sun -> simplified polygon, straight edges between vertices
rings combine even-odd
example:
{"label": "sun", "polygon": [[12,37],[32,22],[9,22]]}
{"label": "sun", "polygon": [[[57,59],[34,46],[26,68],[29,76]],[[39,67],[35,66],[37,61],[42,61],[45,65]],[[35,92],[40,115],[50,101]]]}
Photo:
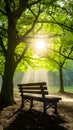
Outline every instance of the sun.
{"label": "sun", "polygon": [[36,41],[35,46],[37,50],[43,50],[45,48],[45,44],[44,40],[40,39],[41,40]]}
{"label": "sun", "polygon": [[39,38],[34,40],[32,45],[32,49],[33,53],[35,56],[33,57],[38,58],[41,56],[41,57],[45,55],[47,51],[48,45],[48,44],[47,40],[43,37],[41,38],[42,37]]}

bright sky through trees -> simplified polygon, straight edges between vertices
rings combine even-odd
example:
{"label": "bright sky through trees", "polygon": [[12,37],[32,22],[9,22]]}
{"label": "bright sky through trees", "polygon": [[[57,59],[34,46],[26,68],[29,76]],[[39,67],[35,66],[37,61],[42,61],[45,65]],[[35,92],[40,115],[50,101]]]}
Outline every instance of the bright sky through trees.
{"label": "bright sky through trees", "polygon": [[40,39],[41,40],[37,40],[36,44],[35,42],[36,46],[36,49],[40,50],[39,51],[44,49],[46,45],[45,44],[44,40]]}
{"label": "bright sky through trees", "polygon": [[42,38],[40,37],[38,38],[37,39],[33,41],[33,46],[32,44],[33,48],[32,46],[33,49],[32,49],[34,53],[34,58],[39,58],[39,56],[44,56],[45,54],[45,52],[47,52],[48,43],[46,39],[43,37]]}

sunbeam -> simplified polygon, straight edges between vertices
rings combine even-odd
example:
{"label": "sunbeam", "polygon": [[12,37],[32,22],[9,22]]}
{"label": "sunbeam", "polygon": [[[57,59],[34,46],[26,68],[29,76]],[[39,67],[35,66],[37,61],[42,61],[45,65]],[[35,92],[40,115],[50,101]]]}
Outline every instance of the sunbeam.
{"label": "sunbeam", "polygon": [[35,82],[46,82],[48,87],[49,82],[48,75],[46,71],[44,70],[46,69],[41,69],[39,70],[31,70],[30,72],[30,70],[26,73],[25,74],[22,80],[22,83],[26,83]]}

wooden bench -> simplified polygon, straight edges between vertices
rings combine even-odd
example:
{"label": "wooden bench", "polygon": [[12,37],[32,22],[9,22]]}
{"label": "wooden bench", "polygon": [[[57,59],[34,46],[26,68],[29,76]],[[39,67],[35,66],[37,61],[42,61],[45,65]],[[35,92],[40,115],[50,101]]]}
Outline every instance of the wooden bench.
{"label": "wooden bench", "polygon": [[55,108],[54,109],[54,113],[57,114],[58,114],[57,107],[57,103],[60,102],[58,101],[62,99],[58,97],[52,97],[48,95],[48,90],[47,89],[46,82],[38,82],[36,83],[32,83],[18,84],[19,88],[19,92],[21,93],[22,104],[21,107],[24,107],[25,102],[28,100],[30,101],[30,108],[34,107],[33,106],[33,102],[34,100],[43,102],[43,109],[44,113],[46,113],[48,108],[51,107]]}

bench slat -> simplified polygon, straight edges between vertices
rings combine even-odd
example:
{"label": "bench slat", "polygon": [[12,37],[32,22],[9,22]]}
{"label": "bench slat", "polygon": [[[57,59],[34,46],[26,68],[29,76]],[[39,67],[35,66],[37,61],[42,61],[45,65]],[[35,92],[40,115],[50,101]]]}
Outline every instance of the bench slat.
{"label": "bench slat", "polygon": [[[30,90],[28,89],[33,90],[33,89],[35,90],[38,89],[36,90],[41,90],[39,86],[33,86],[35,87],[29,86],[31,87],[26,86],[28,87],[24,86],[19,86],[19,89],[24,89],[22,90],[26,89]],[[42,87],[44,88],[42,89],[47,90],[47,87],[45,86]]]}
{"label": "bench slat", "polygon": [[[23,93],[27,93],[36,94],[42,94],[42,92],[37,90],[23,90]],[[44,94],[48,94],[48,91],[44,91]],[[22,90],[18,91],[21,92],[22,92]]]}
{"label": "bench slat", "polygon": [[[28,95],[23,95],[23,98],[31,99],[40,101],[44,101],[43,100],[42,96],[38,94],[39,95],[33,94],[32,95],[30,94]],[[57,101],[61,100],[61,98],[55,97],[46,97],[45,100],[47,104],[47,102],[50,103],[51,102],[52,103],[59,102]]]}
{"label": "bench slat", "polygon": [[35,85],[39,86],[42,85],[46,85],[46,82],[37,82],[35,83],[28,83],[22,84],[18,84],[18,86],[37,86]]}

